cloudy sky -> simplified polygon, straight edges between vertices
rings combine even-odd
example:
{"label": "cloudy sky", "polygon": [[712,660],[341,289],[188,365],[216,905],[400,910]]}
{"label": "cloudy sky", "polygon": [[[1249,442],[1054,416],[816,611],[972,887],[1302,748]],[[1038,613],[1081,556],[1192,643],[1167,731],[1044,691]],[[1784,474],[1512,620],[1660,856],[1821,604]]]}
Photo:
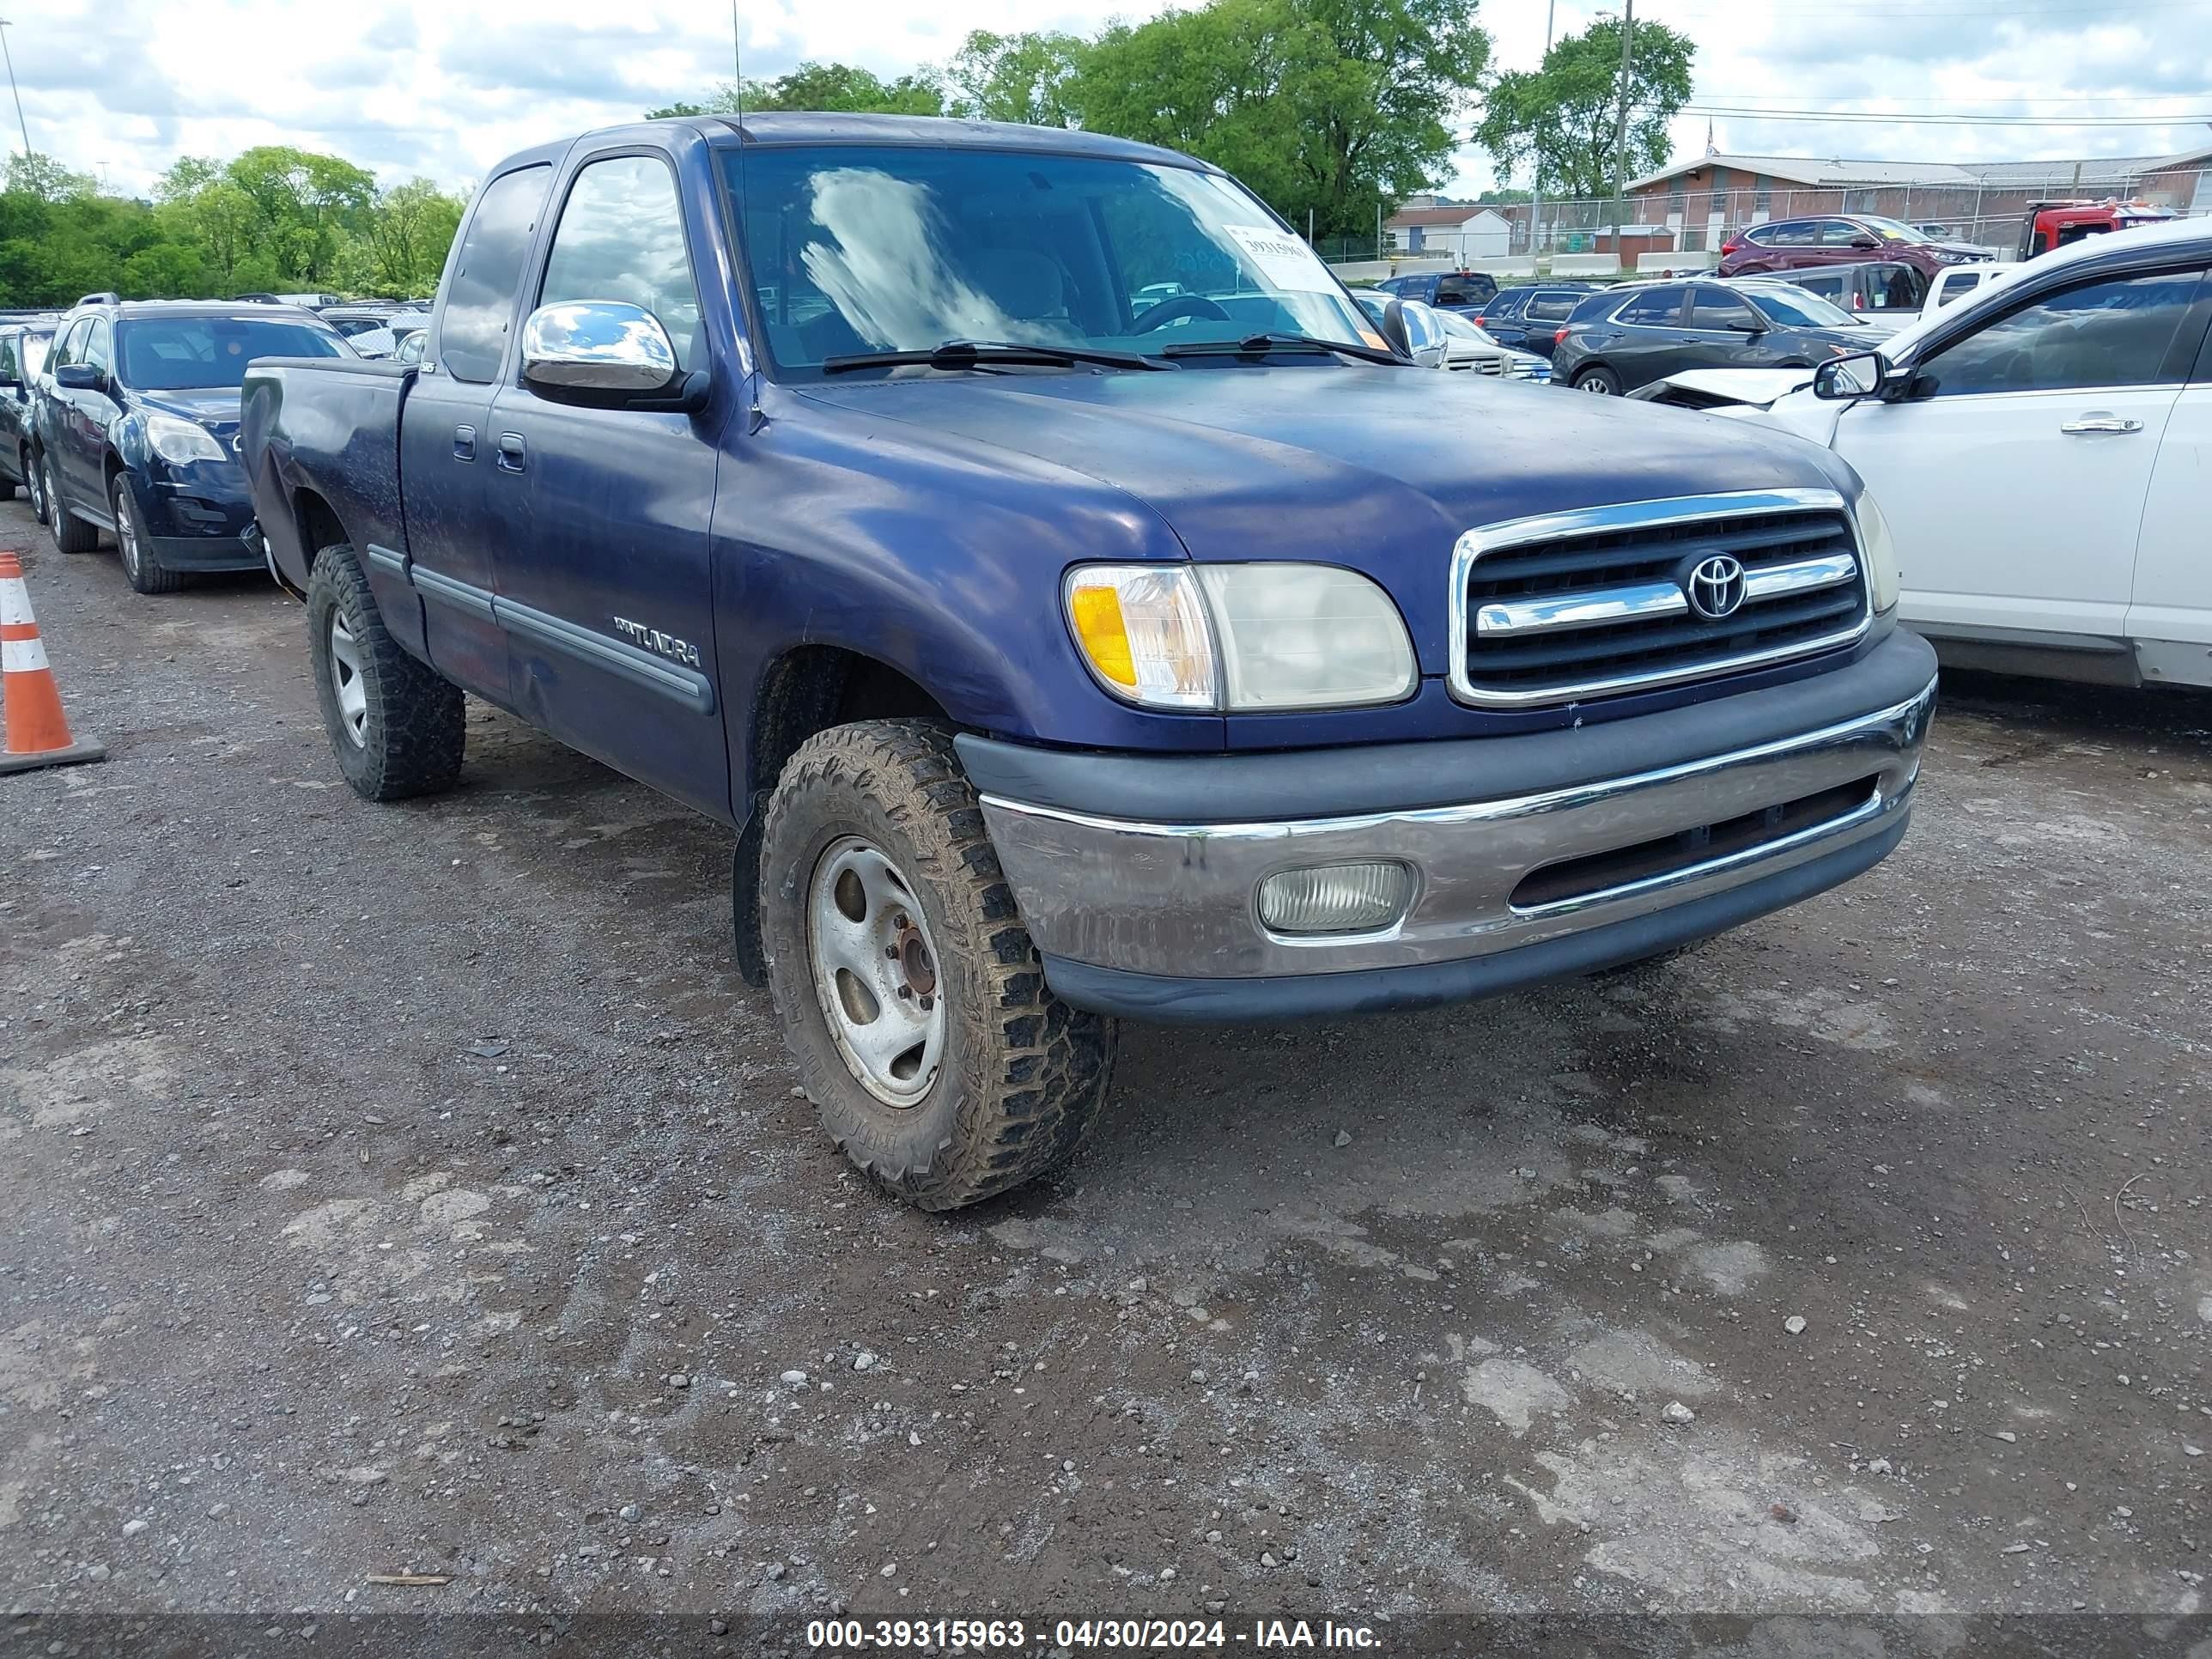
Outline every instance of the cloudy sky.
{"label": "cloudy sky", "polygon": [[[125,191],[142,190],[179,153],[225,155],[257,143],[294,143],[344,155],[393,183],[417,173],[459,186],[510,151],[699,92],[730,74],[730,18],[719,0],[534,0],[525,7],[466,0],[351,0],[337,7],[263,0],[1,0],[33,145]],[[1639,15],[1668,21],[1699,42],[1697,105],[1716,110],[1848,111],[1883,114],[1877,121],[1784,121],[1741,113],[1684,113],[1675,133],[1681,151],[1702,149],[1710,118],[1720,148],[1741,152],[1912,160],[2160,154],[2212,143],[2212,0],[1641,0]],[[1141,18],[1162,0],[739,0],[747,73],[770,76],[805,58],[843,58],[888,75],[945,59],[971,27],[1092,29],[1110,17]],[[1544,0],[1484,0],[1500,67],[1533,67],[1543,49]],[[1494,181],[1480,152],[1467,151],[1448,187],[1470,192]],[[2050,125],[1973,126],[1895,117],[2047,117]],[[1557,0],[1561,34],[1613,5]],[[2174,118],[2148,128],[2090,124],[2097,117]]]}

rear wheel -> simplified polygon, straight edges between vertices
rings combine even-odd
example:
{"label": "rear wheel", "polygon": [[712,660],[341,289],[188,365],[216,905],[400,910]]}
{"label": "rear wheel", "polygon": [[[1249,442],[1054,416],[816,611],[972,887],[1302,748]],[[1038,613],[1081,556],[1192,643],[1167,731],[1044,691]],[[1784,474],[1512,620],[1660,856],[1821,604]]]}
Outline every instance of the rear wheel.
{"label": "rear wheel", "polygon": [[49,529],[58,551],[68,555],[93,551],[98,544],[98,534],[91,526],[69,514],[61,489],[58,465],[51,453],[45,457],[43,471]]}
{"label": "rear wheel", "polygon": [[1601,367],[1595,367],[1579,372],[1572,383],[1576,390],[1598,395],[1615,396],[1621,392],[1620,381],[1613,370]]}
{"label": "rear wheel", "polygon": [[758,892],[769,984],[799,1079],[832,1139],[878,1188],[925,1210],[954,1209],[1003,1192],[1066,1162],[1100,1110],[1108,1084],[1115,1033],[1112,1021],[1071,1007],[1051,993],[985,830],[981,811],[945,729],[922,721],[884,720],[845,725],[811,738],[789,762],[765,811]]}
{"label": "rear wheel", "polygon": [[184,585],[183,574],[160,565],[145,545],[127,476],[118,472],[110,482],[110,499],[119,561],[133,589],[143,594],[160,594],[175,592]]}
{"label": "rear wheel", "polygon": [[465,748],[464,699],[459,689],[402,650],[390,636],[351,547],[338,544],[321,550],[314,562],[307,592],[311,659],[324,720],[340,770],[356,793],[370,800],[387,801],[443,792],[458,778]]}

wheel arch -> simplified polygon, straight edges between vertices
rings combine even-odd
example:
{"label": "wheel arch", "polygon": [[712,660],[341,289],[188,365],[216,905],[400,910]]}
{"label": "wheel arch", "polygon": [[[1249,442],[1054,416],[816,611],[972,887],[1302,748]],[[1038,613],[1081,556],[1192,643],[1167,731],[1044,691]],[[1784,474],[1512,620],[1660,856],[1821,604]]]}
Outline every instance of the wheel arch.
{"label": "wheel arch", "polygon": [[952,723],[943,702],[904,671],[873,654],[836,645],[812,641],[793,646],[769,659],[752,687],[741,771],[738,779],[740,831],[732,870],[734,951],[740,975],[756,988],[767,983],[757,905],[757,879],[763,808],[788,760],[808,738],[838,726],[868,719],[921,719]]}

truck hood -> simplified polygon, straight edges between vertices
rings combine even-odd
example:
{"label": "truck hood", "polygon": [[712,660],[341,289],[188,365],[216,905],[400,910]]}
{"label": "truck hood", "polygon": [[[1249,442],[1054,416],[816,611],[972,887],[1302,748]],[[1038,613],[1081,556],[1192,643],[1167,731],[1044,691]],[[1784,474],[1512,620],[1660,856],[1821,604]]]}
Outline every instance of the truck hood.
{"label": "truck hood", "polygon": [[[1856,489],[1850,469],[1826,452],[1759,425],[1683,418],[1682,411],[1468,375],[1388,367],[1329,367],[1306,365],[1216,366],[1153,373],[924,375],[806,387],[803,395],[864,422],[847,435],[865,448],[890,441],[895,422],[902,447],[944,456],[950,499],[975,499],[976,471],[997,454],[1105,487],[1104,516],[1125,516],[1133,497],[1199,562],[1316,561],[1352,567],[1381,583],[1399,604],[1425,674],[1442,673],[1448,655],[1449,574],[1455,542],[1467,529],[1520,518],[1653,498],[1791,487]],[[1034,556],[1053,580],[1069,556],[1047,541]]]}
{"label": "truck hood", "polygon": [[[1407,368],[1328,368],[1309,364],[1101,374],[943,375],[808,387],[807,397],[857,414],[912,423],[947,438],[1022,453],[1116,488],[1152,507],[1198,561],[1324,557],[1383,575],[1439,576],[1466,529],[1540,514],[1658,497],[1779,487],[1849,487],[1832,459],[1792,441],[1711,423],[1680,422],[1678,413],[1547,387]],[[1419,568],[1393,572],[1376,564],[1411,557]]]}

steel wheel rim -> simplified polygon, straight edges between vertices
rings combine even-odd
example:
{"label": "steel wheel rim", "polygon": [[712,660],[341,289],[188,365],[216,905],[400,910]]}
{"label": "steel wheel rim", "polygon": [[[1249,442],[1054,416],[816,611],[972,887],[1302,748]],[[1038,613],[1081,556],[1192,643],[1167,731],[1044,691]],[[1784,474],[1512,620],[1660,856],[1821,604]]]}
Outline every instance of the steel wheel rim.
{"label": "steel wheel rim", "polygon": [[30,506],[35,520],[43,523],[45,519],[44,505],[45,489],[42,468],[30,464],[26,458],[23,471]]}
{"label": "steel wheel rim", "polygon": [[942,1058],[946,1017],[938,957],[924,911],[902,873],[882,853],[859,837],[845,837],[824,850],[809,883],[806,912],[809,954],[814,988],[828,1030],[852,1074],[875,1098],[893,1108],[911,1108],[930,1092]]}
{"label": "steel wheel rim", "polygon": [[113,497],[118,549],[127,571],[135,575],[139,568],[139,552],[134,523],[131,514],[126,486],[118,484]]}
{"label": "steel wheel rim", "polygon": [[333,609],[329,632],[331,684],[338,709],[341,728],[353,745],[365,748],[368,705],[361,651],[357,641],[341,613]]}
{"label": "steel wheel rim", "polygon": [[46,480],[45,495],[48,507],[48,526],[58,537],[63,528],[63,511],[58,465],[49,454],[44,471]]}

